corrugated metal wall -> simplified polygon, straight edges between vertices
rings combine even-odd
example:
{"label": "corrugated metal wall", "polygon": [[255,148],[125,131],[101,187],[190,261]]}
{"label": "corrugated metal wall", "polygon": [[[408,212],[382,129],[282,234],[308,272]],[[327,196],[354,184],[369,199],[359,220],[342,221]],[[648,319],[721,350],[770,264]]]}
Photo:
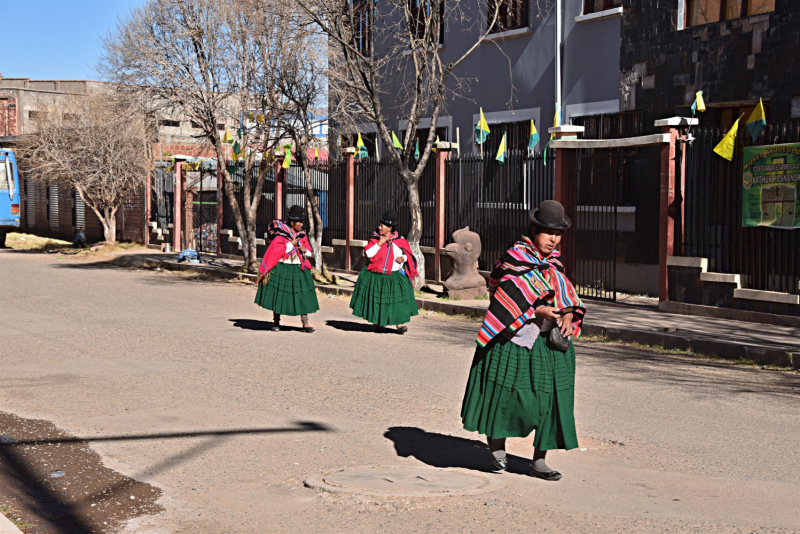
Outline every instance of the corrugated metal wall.
{"label": "corrugated metal wall", "polygon": [[48,186],[48,213],[49,229],[54,232],[59,232],[59,200],[58,187],[55,183]]}

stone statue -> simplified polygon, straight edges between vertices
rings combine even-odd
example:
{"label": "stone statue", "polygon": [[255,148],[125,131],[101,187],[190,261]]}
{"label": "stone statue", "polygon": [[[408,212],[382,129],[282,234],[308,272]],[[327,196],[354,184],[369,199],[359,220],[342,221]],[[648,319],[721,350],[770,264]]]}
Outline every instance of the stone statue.
{"label": "stone statue", "polygon": [[481,243],[479,235],[467,227],[456,231],[453,235],[454,242],[444,247],[444,253],[453,261],[453,273],[444,283],[447,296],[467,300],[478,298],[487,294],[486,279],[478,272],[477,261],[481,253]]}

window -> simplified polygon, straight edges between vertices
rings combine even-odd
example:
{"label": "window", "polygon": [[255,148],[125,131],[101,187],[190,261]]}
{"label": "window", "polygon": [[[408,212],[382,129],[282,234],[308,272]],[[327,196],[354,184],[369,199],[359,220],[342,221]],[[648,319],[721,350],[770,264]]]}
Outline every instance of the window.
{"label": "window", "polygon": [[202,127],[198,122],[192,121],[191,122],[191,128],[194,129],[202,129]]}
{"label": "window", "polygon": [[180,121],[172,120],[160,120],[159,123],[160,126],[171,127],[180,127]]}
{"label": "window", "polygon": [[[444,0],[409,0],[409,6],[412,22],[412,33],[416,39],[422,39],[426,37],[426,24],[429,25],[429,30],[428,39],[433,42],[435,33],[438,27],[438,38],[441,45],[444,41],[444,26],[442,22],[444,19]],[[438,16],[431,17],[432,10],[437,10],[438,4]]]}
{"label": "window", "polygon": [[583,14],[588,14],[595,13],[606,10],[621,6],[621,0],[584,0],[584,7]]}
{"label": "window", "polygon": [[[527,153],[530,133],[530,120],[524,121],[500,123],[489,124],[490,133],[484,144],[483,148],[486,154],[490,154],[494,156],[499,148],[503,135],[506,134],[506,147],[509,152],[517,151]],[[545,134],[543,132],[538,132],[546,144]],[[540,141],[539,149],[544,146]]]}
{"label": "window", "polygon": [[[487,24],[491,25],[490,33],[495,33],[528,27],[529,21],[529,0],[498,0],[489,2]],[[499,10],[497,20],[492,24],[495,14],[495,10]]]}
{"label": "window", "polygon": [[46,112],[44,112],[32,110],[28,111],[28,118],[31,119],[42,119],[46,117]]}
{"label": "window", "polygon": [[217,126],[217,130],[220,131],[225,131],[226,129],[226,125],[223,123],[218,123]]}
{"label": "window", "polygon": [[[430,130],[430,128],[418,128],[416,132],[416,137],[420,143],[420,154],[424,148],[424,145],[427,141]],[[448,132],[448,127],[436,127],[436,134],[441,142],[449,141]],[[401,130],[401,142],[404,143],[407,134],[407,130]]]}
{"label": "window", "polygon": [[686,0],[688,7],[686,18],[686,26],[696,26],[770,12],[775,10],[775,0]]}

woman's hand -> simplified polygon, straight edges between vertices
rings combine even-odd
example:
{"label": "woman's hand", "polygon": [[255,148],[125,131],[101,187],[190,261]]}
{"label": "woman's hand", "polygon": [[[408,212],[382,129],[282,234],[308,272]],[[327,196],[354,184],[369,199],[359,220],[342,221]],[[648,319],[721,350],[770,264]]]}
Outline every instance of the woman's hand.
{"label": "woman's hand", "polygon": [[558,308],[547,306],[541,306],[535,309],[535,314],[537,317],[541,317],[551,321],[557,322],[562,317],[558,313]]}
{"label": "woman's hand", "polygon": [[400,264],[404,263],[405,259],[405,257],[404,256],[400,256],[395,259],[396,262]]}
{"label": "woman's hand", "polygon": [[565,338],[574,335],[574,328],[572,323],[573,319],[572,312],[564,315],[561,319],[560,329],[562,334]]}
{"label": "woman's hand", "polygon": [[290,241],[293,247],[297,247],[299,241],[298,238],[296,238]]}
{"label": "woman's hand", "polygon": [[380,246],[381,246],[389,241],[389,236],[380,236],[380,238],[378,244]]}

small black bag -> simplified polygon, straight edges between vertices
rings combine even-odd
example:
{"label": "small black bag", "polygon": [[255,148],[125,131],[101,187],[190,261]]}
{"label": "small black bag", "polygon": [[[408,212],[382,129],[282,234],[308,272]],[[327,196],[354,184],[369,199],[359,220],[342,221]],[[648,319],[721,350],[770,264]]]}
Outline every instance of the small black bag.
{"label": "small black bag", "polygon": [[551,347],[561,352],[567,352],[570,347],[570,343],[569,339],[564,337],[560,330],[559,326],[557,324],[550,332],[548,339]]}

